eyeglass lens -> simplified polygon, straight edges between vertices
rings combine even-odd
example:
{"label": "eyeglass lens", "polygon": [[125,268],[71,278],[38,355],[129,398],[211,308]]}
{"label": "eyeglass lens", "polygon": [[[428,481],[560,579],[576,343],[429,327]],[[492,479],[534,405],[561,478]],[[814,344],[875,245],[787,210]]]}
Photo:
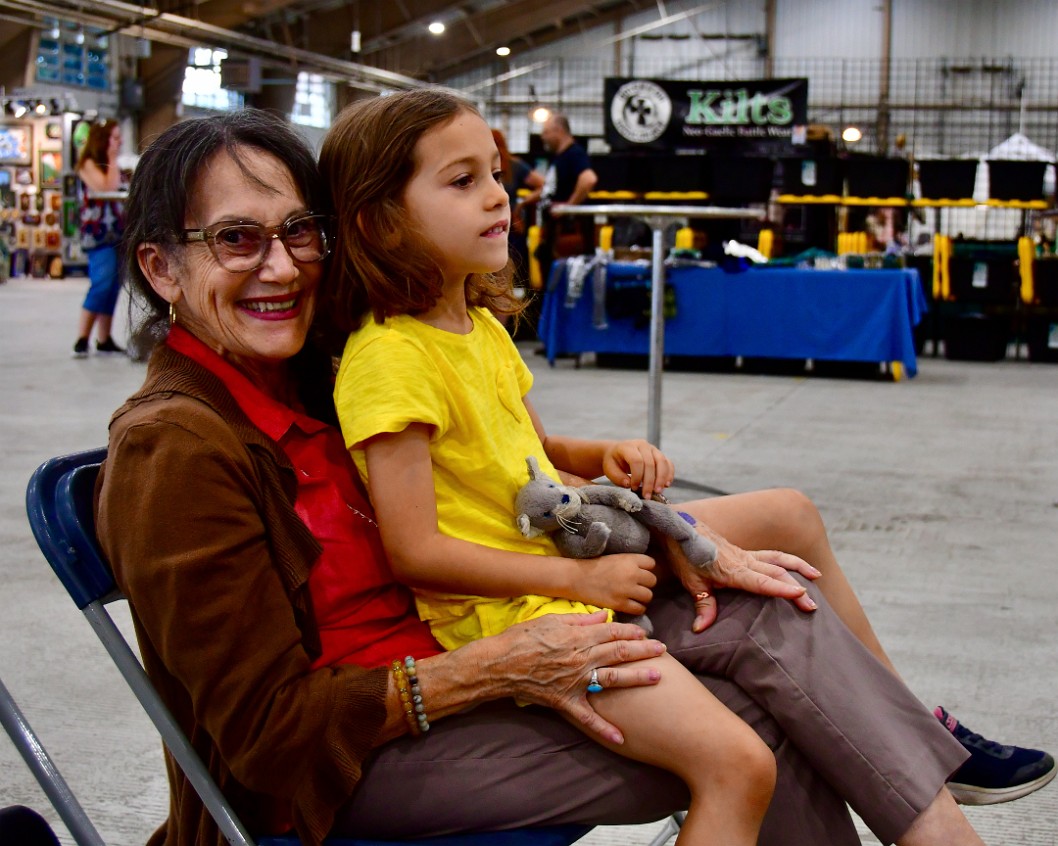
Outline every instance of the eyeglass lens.
{"label": "eyeglass lens", "polygon": [[305,262],[316,262],[327,255],[327,244],[323,216],[306,216],[289,221],[277,228],[268,228],[255,224],[235,224],[219,228],[213,234],[211,241],[218,261],[230,270],[247,270],[259,265],[263,260],[271,244],[272,237],[279,237],[294,260]]}

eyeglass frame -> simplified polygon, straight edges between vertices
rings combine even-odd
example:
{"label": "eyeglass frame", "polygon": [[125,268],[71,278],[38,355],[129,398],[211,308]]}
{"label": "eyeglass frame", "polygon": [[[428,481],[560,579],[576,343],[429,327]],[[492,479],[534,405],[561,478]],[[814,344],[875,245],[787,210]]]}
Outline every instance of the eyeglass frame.
{"label": "eyeglass frame", "polygon": [[[226,222],[211,228],[183,229],[179,240],[180,244],[205,243],[216,261],[224,269],[234,273],[248,273],[257,270],[266,262],[274,240],[279,240],[292,261],[304,264],[312,264],[321,262],[330,254],[331,249],[328,226],[332,220],[332,216],[309,211],[289,218],[277,226],[266,227],[254,221],[238,221]],[[265,245],[261,252],[259,262],[253,266],[245,269],[235,270],[226,267],[217,254],[216,235],[225,229],[244,226],[255,226],[263,235],[262,243]],[[312,217],[320,222],[318,227],[323,240],[323,253],[319,258],[310,260],[296,259],[286,241],[286,231],[290,225]]]}

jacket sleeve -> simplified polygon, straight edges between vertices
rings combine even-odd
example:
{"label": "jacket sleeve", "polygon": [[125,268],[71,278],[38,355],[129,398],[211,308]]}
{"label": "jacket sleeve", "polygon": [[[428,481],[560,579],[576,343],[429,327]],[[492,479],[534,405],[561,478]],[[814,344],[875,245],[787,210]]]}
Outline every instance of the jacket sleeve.
{"label": "jacket sleeve", "polygon": [[254,462],[233,431],[218,419],[211,426],[208,411],[185,413],[178,400],[170,400],[181,412],[113,428],[98,504],[98,532],[119,584],[131,603],[147,671],[190,735],[205,733],[225,768],[248,790],[291,802],[299,829],[320,838],[331,826],[334,810],[349,798],[385,718],[386,671],[343,666],[312,671],[286,590],[274,565]]}

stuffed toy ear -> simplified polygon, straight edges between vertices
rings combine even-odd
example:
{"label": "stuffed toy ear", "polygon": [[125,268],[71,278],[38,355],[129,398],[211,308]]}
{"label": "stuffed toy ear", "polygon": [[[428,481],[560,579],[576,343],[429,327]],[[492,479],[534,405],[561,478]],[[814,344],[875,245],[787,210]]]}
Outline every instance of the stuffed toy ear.
{"label": "stuffed toy ear", "polygon": [[523,513],[518,515],[517,520],[517,524],[522,535],[527,538],[536,538],[546,533],[542,530],[530,524],[530,520],[528,515]]}
{"label": "stuffed toy ear", "polygon": [[526,462],[530,480],[536,480],[542,477],[538,461],[535,456],[529,456],[526,460]]}

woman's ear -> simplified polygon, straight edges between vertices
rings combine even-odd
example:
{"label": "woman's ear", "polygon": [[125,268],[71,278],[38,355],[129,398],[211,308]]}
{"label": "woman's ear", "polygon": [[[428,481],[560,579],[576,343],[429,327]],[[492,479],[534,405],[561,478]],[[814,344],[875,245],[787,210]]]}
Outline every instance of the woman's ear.
{"label": "woman's ear", "polygon": [[175,271],[172,256],[161,245],[153,243],[142,243],[137,248],[137,262],[142,272],[157,294],[169,303],[176,303],[182,295],[182,290],[177,280],[178,276]]}

